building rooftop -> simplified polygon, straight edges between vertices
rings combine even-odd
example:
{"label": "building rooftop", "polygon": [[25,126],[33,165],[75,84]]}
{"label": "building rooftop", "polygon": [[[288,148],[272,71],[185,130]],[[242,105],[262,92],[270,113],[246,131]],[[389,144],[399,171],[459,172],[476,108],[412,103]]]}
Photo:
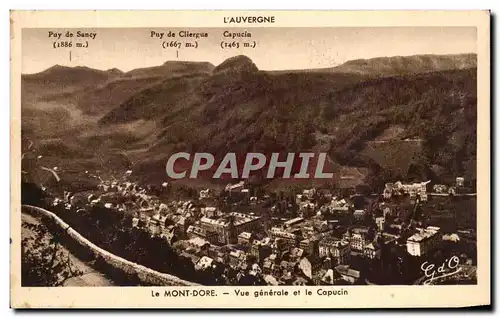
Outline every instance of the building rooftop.
{"label": "building rooftop", "polygon": [[310,189],[304,189],[303,192],[304,195],[312,195],[316,193],[316,189],[314,188]]}
{"label": "building rooftop", "polygon": [[321,281],[330,284],[334,284],[335,280],[335,275],[333,269],[328,269],[324,275],[322,276]]}
{"label": "building rooftop", "polygon": [[201,224],[202,223],[213,225],[222,226],[226,225],[226,221],[222,219],[217,219],[217,220],[205,217],[202,217],[200,220]]}
{"label": "building rooftop", "polygon": [[[273,285],[275,286],[279,285],[278,281],[271,275],[266,275],[265,274],[264,279],[269,285]],[[269,266],[271,265],[270,263]]]}
{"label": "building rooftop", "polygon": [[290,257],[293,258],[301,258],[304,252],[303,249],[295,247],[291,249],[290,253]]}
{"label": "building rooftop", "polygon": [[355,228],[351,228],[352,233],[358,233],[356,234],[367,233],[369,230],[369,228],[365,227],[353,227]]}
{"label": "building rooftop", "polygon": [[439,228],[435,227],[428,227],[427,229],[421,230],[408,238],[408,241],[415,242],[420,242],[422,241],[430,238],[437,234]]}
{"label": "building rooftop", "polygon": [[252,234],[248,232],[243,232],[239,234],[238,237],[241,238],[249,240],[250,239]]}
{"label": "building rooftop", "polygon": [[274,227],[270,229],[270,233],[273,235],[280,237],[291,239],[295,239],[296,237],[296,235],[292,233],[286,231],[280,228]]}
{"label": "building rooftop", "polygon": [[349,276],[355,278],[360,278],[360,272],[356,270],[351,269],[349,265],[339,265],[335,267],[335,269],[336,271],[343,275]]}
{"label": "building rooftop", "polygon": [[235,184],[228,184],[226,187],[226,191],[236,190],[235,189],[241,188],[243,187],[245,183],[244,181],[241,181]]}
{"label": "building rooftop", "polygon": [[229,254],[231,257],[238,258],[243,257],[241,256],[245,254],[243,251],[239,250],[234,250],[229,253]]}
{"label": "building rooftop", "polygon": [[372,242],[365,246],[366,249],[376,250],[380,249],[380,247],[378,243],[376,242]]}
{"label": "building rooftop", "polygon": [[203,269],[207,268],[211,266],[214,260],[212,258],[205,256],[204,256],[200,258],[196,264],[198,266]]}
{"label": "building rooftop", "polygon": [[284,221],[284,225],[288,226],[299,223],[305,220],[303,219],[305,218],[300,217],[296,217],[296,218],[291,219],[285,222]]}
{"label": "building rooftop", "polygon": [[188,233],[197,234],[195,235],[205,236],[207,235],[207,231],[205,229],[192,225],[188,227],[187,232]]}
{"label": "building rooftop", "polygon": [[329,245],[338,248],[343,248],[348,246],[349,244],[347,241],[332,237],[328,237],[328,238],[323,239],[320,244],[323,245]]}
{"label": "building rooftop", "polygon": [[188,241],[189,244],[194,245],[200,247],[201,247],[207,244],[211,244],[209,242],[203,239],[198,237],[195,237],[189,240]]}

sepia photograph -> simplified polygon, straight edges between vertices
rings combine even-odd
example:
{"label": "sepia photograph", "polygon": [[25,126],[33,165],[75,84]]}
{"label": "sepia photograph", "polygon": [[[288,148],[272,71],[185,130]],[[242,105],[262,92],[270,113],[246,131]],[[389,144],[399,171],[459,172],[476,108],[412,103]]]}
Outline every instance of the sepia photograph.
{"label": "sepia photograph", "polygon": [[[489,210],[478,210],[478,162],[490,155],[478,151],[478,140],[489,140],[489,131],[478,133],[478,90],[489,88],[478,85],[479,46],[477,26],[381,26],[273,27],[280,15],[262,13],[257,16],[220,12],[220,26],[202,27],[27,27],[15,36],[19,37],[19,132],[19,184],[18,223],[21,237],[13,243],[20,252],[20,276],[17,283],[22,287],[169,287],[147,290],[148,297],[220,297],[224,295],[246,296],[243,287],[254,286],[249,296],[287,296],[287,287],[315,288],[313,297],[347,295],[350,287],[365,290],[386,286],[406,286],[465,285],[477,287],[481,230],[489,236],[489,225],[479,226],[478,217],[489,218]],[[483,193],[489,202],[489,188],[482,188]],[[223,292],[214,287],[232,287]]]}

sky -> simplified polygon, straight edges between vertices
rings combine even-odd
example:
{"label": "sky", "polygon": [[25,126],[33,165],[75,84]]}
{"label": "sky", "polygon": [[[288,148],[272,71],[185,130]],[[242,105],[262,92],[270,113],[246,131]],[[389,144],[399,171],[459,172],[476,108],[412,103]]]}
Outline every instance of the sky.
{"label": "sky", "polygon": [[[137,68],[160,65],[169,60],[190,61],[206,61],[216,65],[233,56],[243,54],[252,59],[259,69],[264,70],[309,69],[335,66],[350,60],[389,56],[403,56],[421,54],[443,54],[476,53],[476,29],[472,27],[402,27],[336,28],[194,28],[190,29],[168,28],[123,28],[79,29],[22,29],[22,73],[27,74],[40,72],[56,64],[66,66],[84,66],[104,70],[112,68],[128,71]],[[198,39],[198,48],[162,48],[162,42],[174,39],[183,43],[194,39],[180,38],[178,34],[181,31],[208,33],[208,37]],[[234,39],[223,37],[223,31],[251,33],[251,38],[239,38],[240,48],[221,48],[221,42],[231,43]],[[54,48],[54,42],[66,41],[63,35],[60,40],[48,36],[49,31],[66,33],[68,31],[74,33],[72,48]],[[151,36],[152,31],[165,34],[170,31],[177,34],[176,38],[160,39]],[[95,39],[77,38],[76,31],[97,33]],[[242,48],[242,42],[256,43],[256,48]],[[88,48],[76,47],[76,42],[88,41]]]}

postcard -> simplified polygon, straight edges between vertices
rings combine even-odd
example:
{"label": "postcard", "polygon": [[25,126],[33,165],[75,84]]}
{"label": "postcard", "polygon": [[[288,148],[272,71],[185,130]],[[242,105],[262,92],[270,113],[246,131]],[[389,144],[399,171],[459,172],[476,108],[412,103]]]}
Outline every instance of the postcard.
{"label": "postcard", "polygon": [[11,308],[447,308],[491,305],[490,144],[490,11],[11,11],[11,219],[10,246]]}

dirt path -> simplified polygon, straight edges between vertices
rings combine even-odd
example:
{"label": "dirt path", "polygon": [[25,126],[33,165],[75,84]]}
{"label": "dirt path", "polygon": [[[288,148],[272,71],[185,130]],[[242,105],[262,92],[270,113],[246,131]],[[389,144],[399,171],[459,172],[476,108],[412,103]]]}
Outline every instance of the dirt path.
{"label": "dirt path", "polygon": [[[68,279],[63,286],[89,287],[94,286],[114,286],[115,284],[103,274],[99,272],[94,269],[87,263],[81,260],[72,254],[63,246],[61,246],[62,250],[69,255],[72,262],[73,266],[83,273],[82,275]],[[38,220],[34,217],[30,215],[22,213],[21,217],[22,219],[22,223],[26,223],[39,224]],[[25,237],[34,236],[34,233],[27,229],[23,227],[21,233],[23,238]]]}

